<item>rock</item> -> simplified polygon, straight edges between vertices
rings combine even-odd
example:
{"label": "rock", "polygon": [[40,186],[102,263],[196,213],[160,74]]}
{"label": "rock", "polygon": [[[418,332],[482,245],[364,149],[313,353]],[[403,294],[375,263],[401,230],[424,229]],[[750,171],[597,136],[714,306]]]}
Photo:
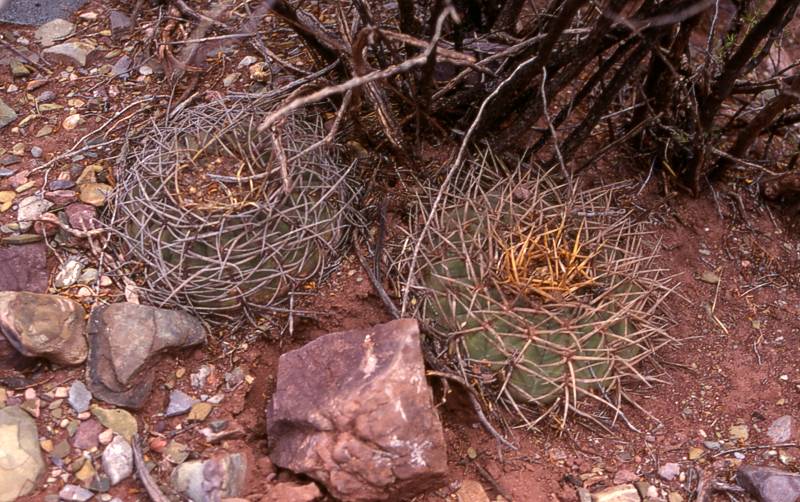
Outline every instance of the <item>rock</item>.
{"label": "rock", "polygon": [[282,482],[271,487],[265,497],[261,498],[261,502],[311,502],[322,497],[322,493],[314,482],[303,485],[295,484],[296,483]]}
{"label": "rock", "polygon": [[192,406],[188,417],[187,418],[188,421],[202,421],[206,419],[214,407],[210,403],[204,402],[198,402]]}
{"label": "rock", "polygon": [[41,293],[47,290],[48,280],[48,273],[46,265],[46,246],[42,242],[33,244],[17,245],[9,247],[0,247],[0,291],[24,291]]}
{"label": "rock", "polygon": [[267,412],[267,424],[271,460],[279,466],[323,482],[332,496],[345,500],[383,500],[400,496],[410,498],[441,483],[447,471],[445,446],[442,427],[433,404],[431,391],[426,382],[417,321],[399,320],[369,328],[325,335],[299,349],[283,354],[279,361],[276,390]]}
{"label": "rock", "polygon": [[121,39],[127,34],[128,34],[132,27],[131,19],[124,13],[118,10],[113,10],[109,12],[109,21],[112,37],[116,39]]}
{"label": "rock", "polygon": [[64,209],[70,226],[78,230],[85,231],[95,229],[99,226],[96,218],[96,209],[92,206],[81,203],[72,203]]}
{"label": "rock", "polygon": [[54,191],[69,190],[75,187],[77,185],[72,180],[66,179],[57,179],[49,181],[47,186],[50,191]]}
{"label": "rock", "polygon": [[782,471],[783,470],[767,467],[746,465],[739,468],[736,474],[736,482],[759,502],[796,502],[800,497],[800,474]]}
{"label": "rock", "polygon": [[782,443],[791,441],[794,437],[796,433],[796,424],[794,418],[789,415],[785,415],[772,422],[767,431],[767,434],[773,443]]}
{"label": "rock", "polygon": [[257,58],[255,56],[249,55],[251,56],[246,56],[240,60],[240,61],[237,66],[237,69],[241,69],[247,67],[248,67],[257,62]]}
{"label": "rock", "polygon": [[0,165],[7,166],[15,165],[21,161],[21,159],[19,156],[12,154],[4,154],[0,159]]}
{"label": "rock", "polygon": [[37,101],[41,104],[49,103],[55,100],[56,96],[54,92],[50,90],[45,90],[38,95]]}
{"label": "rock", "polygon": [[34,36],[38,43],[43,47],[48,47],[52,46],[57,42],[67,38],[74,32],[75,28],[74,24],[64,19],[54,19],[46,23],[41,26],[35,31]]}
{"label": "rock", "polygon": [[743,442],[748,440],[749,436],[749,429],[747,425],[736,425],[729,428],[729,437],[732,439],[738,440]]}
{"label": "rock", "polygon": [[680,465],[676,463],[665,463],[659,468],[658,473],[660,477],[666,481],[671,481],[675,479],[679,475],[680,471]]}
{"label": "rock", "polygon": [[0,22],[37,26],[56,18],[66,18],[78,8],[84,4],[86,0],[15,0],[7,3],[6,7],[0,9]]}
{"label": "rock", "polygon": [[53,203],[58,206],[64,206],[73,202],[76,202],[78,197],[75,191],[69,190],[58,190],[54,191],[49,191],[44,194],[45,198]]}
{"label": "rock", "polygon": [[82,67],[86,65],[87,59],[94,51],[95,47],[89,43],[78,41],[68,42],[53,46],[48,48],[43,51],[44,55],[53,59],[58,60],[66,64],[77,64]]}
{"label": "rock", "polygon": [[457,502],[490,502],[490,501],[483,487],[479,482],[472,480],[464,480],[456,493]]}
{"label": "rock", "polygon": [[683,496],[676,492],[670,492],[668,496],[668,502],[683,502]]}
{"label": "rock", "polygon": [[80,186],[80,193],[79,197],[82,202],[98,207],[105,205],[106,200],[113,189],[110,185],[99,183],[87,183]]}
{"label": "rock", "polygon": [[68,401],[70,405],[75,411],[77,413],[82,413],[89,410],[89,407],[93,396],[83,382],[79,380],[74,380],[69,390]]}
{"label": "rock", "polygon": [[135,409],[141,406],[151,391],[154,377],[150,369],[160,358],[160,354],[171,349],[188,347],[204,342],[207,331],[200,321],[186,313],[130,303],[119,303],[95,308],[90,315],[88,331],[90,336],[91,351],[88,364],[89,386],[95,396],[110,403]]}
{"label": "rock", "polygon": [[84,319],[85,311],[81,305],[69,299],[53,295],[47,295],[25,292],[7,292],[0,292],[0,330],[17,351],[29,357],[43,357],[57,364],[76,365],[86,360],[88,347],[84,334]]}
{"label": "rock", "polygon": [[76,113],[77,114],[72,114],[66,117],[62,122],[62,128],[69,131],[74,129],[83,122],[81,115]]}
{"label": "rock", "polygon": [[121,56],[111,68],[111,75],[115,77],[127,78],[130,74],[130,70],[133,65],[133,61],[126,55]]}
{"label": "rock", "polygon": [[131,442],[138,429],[138,425],[134,416],[125,410],[117,409],[107,409],[94,405],[91,409],[92,414],[99,420],[101,424],[124,438],[126,441]]}
{"label": "rock", "polygon": [[27,495],[37,488],[46,471],[45,463],[41,453],[36,423],[29,415],[16,406],[11,406],[0,409],[0,501],[5,502]]}
{"label": "rock", "polygon": [[630,484],[623,484],[625,485],[614,486],[592,494],[592,502],[640,502],[641,500],[638,492],[635,486]]}
{"label": "rock", "polygon": [[16,197],[16,193],[12,191],[0,191],[0,213],[4,212],[11,208],[13,204],[13,202]]}
{"label": "rock", "polygon": [[90,419],[81,422],[79,425],[75,434],[72,438],[72,446],[82,450],[90,450],[99,446],[99,435],[103,432],[104,428],[96,419]]}
{"label": "rock", "polygon": [[633,472],[625,469],[621,469],[616,472],[612,482],[619,485],[622,484],[632,483],[638,480],[640,477]]}
{"label": "rock", "polygon": [[106,445],[110,443],[113,439],[114,433],[114,429],[106,429],[98,435],[98,440],[100,444]]}
{"label": "rock", "polygon": [[216,501],[222,498],[239,496],[243,491],[246,485],[247,463],[246,457],[239,453],[218,455],[205,461],[193,461],[184,463],[176,467],[173,471],[171,481],[173,488],[193,502],[207,502]]}
{"label": "rock", "polygon": [[170,400],[167,409],[165,413],[165,417],[171,417],[187,413],[191,408],[195,404],[199,401],[179,390],[172,390],[170,393]]}
{"label": "rock", "polygon": [[83,268],[83,264],[74,258],[71,258],[65,262],[59,269],[54,279],[53,286],[59,289],[65,288],[71,286],[76,283]]}
{"label": "rock", "polygon": [[43,149],[37,146],[35,146],[31,148],[30,152],[32,157],[36,158],[40,158],[43,154]]}
{"label": "rock", "polygon": [[129,443],[120,436],[115,436],[111,443],[104,449],[102,456],[102,463],[104,471],[108,477],[112,486],[117,484],[129,476],[133,473],[133,452]]}
{"label": "rock", "polygon": [[15,120],[16,120],[17,116],[16,112],[10,107],[0,98],[0,129],[6,126]]}
{"label": "rock", "polygon": [[231,73],[226,76],[223,80],[223,86],[225,87],[229,87],[239,79],[240,75],[237,73]]}
{"label": "rock", "polygon": [[165,458],[170,462],[174,464],[182,464],[188,457],[190,452],[188,447],[184,444],[174,440],[172,440],[163,449]]}
{"label": "rock", "polygon": [[29,68],[19,61],[14,59],[9,62],[10,67],[12,76],[16,78],[29,76],[31,74],[31,70]]}
{"label": "rock", "polygon": [[95,495],[90,491],[80,486],[72,484],[66,484],[59,492],[59,498],[66,501],[85,502],[92,498]]}
{"label": "rock", "polygon": [[53,203],[37,196],[29,196],[21,200],[18,205],[18,221],[22,232],[26,231],[34,224],[32,223],[50,208],[53,206]]}

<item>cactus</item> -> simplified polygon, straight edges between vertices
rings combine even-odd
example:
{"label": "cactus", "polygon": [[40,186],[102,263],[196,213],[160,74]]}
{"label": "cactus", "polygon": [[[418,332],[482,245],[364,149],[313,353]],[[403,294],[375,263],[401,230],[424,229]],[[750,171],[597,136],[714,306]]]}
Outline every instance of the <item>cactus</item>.
{"label": "cactus", "polygon": [[258,132],[257,125],[280,100],[267,94],[231,97],[183,110],[166,125],[154,126],[132,140],[131,156],[119,175],[119,184],[111,201],[113,226],[119,238],[120,254],[127,258],[127,264],[144,266],[142,291],[147,301],[159,306],[170,305],[186,308],[213,321],[236,315],[244,306],[248,315],[257,309],[280,310],[289,292],[321,279],[338,260],[353,214],[351,208],[357,194],[347,174],[352,170],[341,159],[337,148],[320,143],[325,134],[320,118],[308,112],[298,113],[286,119],[277,131]]}
{"label": "cactus", "polygon": [[[532,405],[540,410],[580,410],[582,401],[603,401],[618,409],[622,386],[630,377],[648,380],[636,367],[667,339],[661,305],[666,292],[665,281],[651,263],[657,249],[647,248],[644,230],[624,212],[611,206],[615,187],[579,191],[558,183],[552,173],[515,169],[509,174],[488,152],[450,186],[433,214],[429,212],[440,186],[423,188],[409,222],[405,239],[394,247],[393,262],[400,292],[407,289],[414,299],[415,315],[428,324],[435,336],[429,341],[433,353],[489,397],[498,398],[528,419],[532,415],[522,410]],[[420,237],[420,252],[414,264],[411,251]],[[421,230],[430,216],[429,231],[422,235]]]}

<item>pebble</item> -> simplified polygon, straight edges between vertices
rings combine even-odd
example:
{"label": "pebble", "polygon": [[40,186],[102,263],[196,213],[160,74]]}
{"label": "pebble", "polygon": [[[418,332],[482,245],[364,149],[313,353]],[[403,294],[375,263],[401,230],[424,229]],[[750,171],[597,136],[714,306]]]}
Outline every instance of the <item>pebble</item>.
{"label": "pebble", "polygon": [[206,419],[211,412],[213,408],[212,404],[205,402],[201,402],[193,405],[189,413],[188,418],[189,421],[202,421]]}
{"label": "pebble", "polygon": [[105,427],[109,428],[130,442],[138,430],[138,425],[135,417],[125,410],[119,409],[106,409],[95,405],[90,408],[92,412]]}
{"label": "pebble", "polygon": [[183,414],[189,412],[198,401],[187,394],[179,390],[172,390],[170,393],[170,400],[167,409],[165,413],[165,417],[171,417]]}
{"label": "pebble", "polygon": [[241,69],[245,67],[248,67],[257,62],[258,60],[256,57],[251,55],[252,56],[246,56],[240,60],[240,61],[237,66],[237,69]]}
{"label": "pebble", "polygon": [[91,393],[82,381],[76,379],[72,384],[69,390],[69,397],[68,401],[70,405],[75,411],[77,413],[82,413],[89,410],[89,406],[93,397]]}
{"label": "pebble", "polygon": [[6,211],[12,207],[14,199],[16,198],[16,193],[12,191],[0,191],[0,214]]}
{"label": "pebble", "polygon": [[[26,231],[33,225],[33,221],[35,220],[53,206],[53,203],[45,199],[35,196],[31,196],[23,199],[19,202],[17,220],[20,226],[21,231]],[[16,191],[21,192],[20,187],[18,187]]]}
{"label": "pebble", "polygon": [[94,494],[90,491],[77,485],[67,484],[59,491],[59,498],[66,501],[85,502],[92,498]]}
{"label": "pebble", "polygon": [[121,437],[117,435],[104,450],[102,456],[102,463],[104,471],[108,477],[112,486],[117,484],[129,476],[133,473],[133,453],[130,444]]}
{"label": "pebble", "polygon": [[63,129],[68,130],[73,130],[82,122],[82,118],[80,114],[73,114],[68,116],[62,121],[62,125]]}
{"label": "pebble", "polygon": [[658,473],[660,477],[666,481],[671,481],[675,479],[679,475],[680,471],[680,465],[676,463],[665,463],[659,468]]}
{"label": "pebble", "polygon": [[79,197],[82,202],[97,207],[103,206],[107,199],[113,188],[109,185],[101,183],[86,183],[81,185],[80,186],[80,193]]}
{"label": "pebble", "polygon": [[12,76],[17,78],[29,76],[31,74],[31,70],[24,64],[17,60],[13,60],[9,62],[11,70]]}
{"label": "pebble", "polygon": [[16,120],[17,116],[16,112],[2,100],[0,98],[0,129],[6,126],[15,120]]}
{"label": "pebble", "polygon": [[37,101],[40,103],[49,103],[55,100],[56,96],[54,92],[50,90],[46,90],[42,92],[38,95]]}
{"label": "pebble", "polygon": [[768,437],[775,443],[782,443],[791,441],[795,433],[796,424],[794,418],[789,415],[785,415],[778,418],[771,423],[767,431]]}
{"label": "pebble", "polygon": [[109,428],[110,429],[105,429],[103,432],[98,435],[98,441],[102,444],[108,444],[113,440],[114,432],[113,430]]}
{"label": "pebble", "polygon": [[43,149],[37,146],[35,146],[31,148],[30,152],[32,157],[37,158],[38,158],[42,157],[43,153]]}
{"label": "pebble", "polygon": [[[83,268],[83,264],[79,261],[73,258],[69,258],[60,268],[53,281],[53,286],[58,289],[66,288],[77,283]],[[75,410],[79,412],[84,410]]]}
{"label": "pebble", "polygon": [[729,427],[729,438],[742,441],[747,441],[749,437],[749,429],[747,425],[737,425]]}

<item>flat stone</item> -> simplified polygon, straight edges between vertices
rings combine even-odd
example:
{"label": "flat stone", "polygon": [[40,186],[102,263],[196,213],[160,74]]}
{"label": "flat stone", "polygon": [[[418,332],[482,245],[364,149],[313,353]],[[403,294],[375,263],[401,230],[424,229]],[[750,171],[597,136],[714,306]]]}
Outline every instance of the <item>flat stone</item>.
{"label": "flat stone", "polygon": [[91,407],[91,412],[99,420],[101,424],[110,429],[121,436],[129,442],[132,441],[133,436],[138,432],[138,426],[135,417],[125,410],[117,409],[107,409],[95,405]]}
{"label": "flat stone", "polygon": [[170,462],[174,464],[181,464],[188,458],[190,451],[186,445],[178,441],[172,440],[164,448],[164,457]]}
{"label": "flat stone", "polygon": [[7,154],[0,157],[0,165],[7,166],[13,165],[18,163],[22,160],[20,157],[13,154]]}
{"label": "flat stone", "polygon": [[0,10],[0,22],[5,22],[16,24],[38,26],[57,18],[66,19],[86,2],[86,0],[13,0],[4,8]]}
{"label": "flat stone", "polygon": [[109,21],[112,37],[116,39],[120,39],[130,32],[132,25],[131,19],[124,13],[118,10],[113,10],[109,12]]}
{"label": "flat stone", "polygon": [[89,386],[95,397],[116,405],[136,409],[143,405],[152,388],[154,376],[150,369],[160,360],[163,353],[172,349],[183,348],[200,344],[205,340],[207,332],[202,323],[188,313],[129,303],[119,303],[97,307],[93,310],[90,316],[88,329],[91,348],[88,367]]}
{"label": "flat stone", "polygon": [[28,196],[19,201],[18,208],[18,215],[17,219],[20,226],[20,230],[24,232],[30,228],[35,220],[53,206],[53,203],[37,196]]}
{"label": "flat stone", "polygon": [[42,25],[35,31],[34,36],[38,43],[43,47],[49,47],[70,36],[75,31],[75,25],[64,19],[58,18],[50,21]]}
{"label": "flat stone", "polygon": [[237,497],[243,493],[247,478],[247,459],[242,453],[218,455],[204,461],[194,461],[182,463],[174,469],[171,478],[172,487],[193,502],[208,502],[231,497]]}
{"label": "flat stone", "polygon": [[65,501],[82,502],[86,502],[94,496],[94,493],[89,490],[77,485],[71,484],[66,484],[59,492],[59,498]]}
{"label": "flat stone", "polygon": [[0,129],[6,126],[15,120],[16,120],[17,116],[16,112],[1,99],[0,100]]}
{"label": "flat stone", "polygon": [[193,398],[180,390],[172,390],[170,393],[170,400],[167,409],[165,413],[165,417],[171,417],[183,414],[188,413],[192,406],[198,402],[198,400]]}
{"label": "flat stone", "polygon": [[130,444],[125,439],[120,436],[115,436],[111,443],[104,449],[102,456],[102,463],[104,472],[108,477],[112,486],[117,484],[128,477],[133,473],[133,452]]}
{"label": "flat stone", "polygon": [[50,103],[56,99],[56,95],[53,91],[49,90],[44,90],[46,91],[41,92],[37,98],[37,101],[42,104]]}
{"label": "flat stone", "polygon": [[85,42],[76,41],[55,45],[44,50],[43,54],[50,59],[59,61],[68,64],[77,64],[82,67],[86,65],[87,59],[95,50],[95,46]]}
{"label": "flat stone", "polygon": [[85,311],[79,303],[63,297],[25,292],[7,292],[0,292],[0,330],[17,351],[28,357],[43,357],[56,364],[77,365],[85,361],[88,353],[88,345],[84,336],[84,321]]}
{"label": "flat stone", "polygon": [[768,437],[775,443],[782,443],[791,441],[794,437],[796,433],[796,423],[793,417],[789,415],[780,417],[771,423],[767,431]]}
{"label": "flat stone", "polygon": [[96,419],[88,419],[80,423],[75,434],[72,438],[72,446],[82,450],[90,450],[99,446],[99,435],[103,432],[104,428]]}
{"label": "flat stone", "polygon": [[57,190],[53,191],[49,191],[45,192],[44,197],[48,200],[59,206],[64,206],[73,202],[76,202],[78,198],[77,193],[71,190]]}
{"label": "flat stone", "polygon": [[46,466],[41,454],[36,422],[26,413],[17,406],[11,406],[0,409],[0,501],[11,501],[28,494],[37,489],[46,472]]}
{"label": "flat stone", "polygon": [[736,474],[736,482],[759,502],[796,502],[800,497],[800,474],[767,467],[746,465],[739,468]]}
{"label": "flat stone", "polygon": [[442,427],[435,409],[431,391],[427,384],[417,321],[405,319],[364,329],[324,335],[299,349],[283,354],[279,361],[276,389],[267,412],[267,425],[271,460],[277,465],[320,481],[334,497],[346,500],[382,500],[413,496],[437,486],[443,481],[447,471],[446,450]]}
{"label": "flat stone", "polygon": [[743,441],[747,441],[749,437],[749,427],[746,425],[737,425],[729,427],[729,437],[736,440]]}
{"label": "flat stone", "polygon": [[126,55],[121,56],[111,68],[111,75],[115,77],[126,78],[130,75],[130,70],[133,65],[133,61]]}
{"label": "flat stone", "polygon": [[483,487],[479,482],[472,480],[464,480],[456,493],[456,498],[458,502],[490,502],[490,501]]}
{"label": "flat stone", "polygon": [[640,502],[641,500],[638,491],[634,485],[628,484],[623,485],[614,486],[592,494],[591,497],[593,502]]}
{"label": "flat stone", "polygon": [[272,486],[267,493],[261,500],[261,502],[312,502],[322,497],[322,494],[316,484],[312,482],[303,485],[286,482],[282,482]]}
{"label": "flat stone", "polygon": [[192,421],[202,421],[206,419],[213,409],[213,407],[210,403],[204,402],[200,402],[193,405],[187,418],[187,420]]}
{"label": "flat stone", "polygon": [[73,189],[76,185],[74,181],[67,179],[58,179],[56,180],[52,180],[48,182],[48,189],[52,191],[65,190]]}
{"label": "flat stone", "polygon": [[25,291],[39,293],[46,292],[48,285],[48,272],[46,264],[46,247],[44,243],[31,243],[33,244],[16,245],[8,247],[0,247],[0,291]]}
{"label": "flat stone", "polygon": [[90,403],[93,397],[91,393],[82,381],[75,379],[69,389],[68,401],[70,405],[76,413],[82,413],[89,410]]}

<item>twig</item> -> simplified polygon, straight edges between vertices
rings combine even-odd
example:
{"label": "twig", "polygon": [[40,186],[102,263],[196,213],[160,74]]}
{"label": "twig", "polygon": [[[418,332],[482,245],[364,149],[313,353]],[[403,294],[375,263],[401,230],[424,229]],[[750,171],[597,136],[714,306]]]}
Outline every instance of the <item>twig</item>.
{"label": "twig", "polygon": [[711,458],[716,458],[720,456],[732,453],[745,451],[765,449],[784,448],[793,448],[800,447],[800,443],[776,443],[774,444],[749,446],[724,450],[722,450],[712,455],[711,454]]}
{"label": "twig", "polygon": [[148,471],[143,458],[140,444],[140,440],[137,433],[132,439],[132,446],[137,475],[149,496],[153,502],[169,502],[169,500],[160,489]]}
{"label": "twig", "polygon": [[[431,51],[435,48],[440,34],[440,26],[429,47],[423,54],[382,70],[377,70],[362,76],[355,77],[341,84],[327,87],[313,93],[298,98],[268,115],[257,129],[262,132],[271,126],[277,120],[295,110],[307,105],[367,84],[374,81],[387,78],[397,74],[406,72],[418,66],[425,64]],[[445,9],[445,12],[450,12],[454,15],[454,11]]]}
{"label": "twig", "polygon": [[484,467],[477,462],[473,462],[479,474],[489,483],[490,483],[497,493],[509,502],[513,502],[513,498],[511,496],[494,478]]}
{"label": "twig", "polygon": [[494,428],[485,415],[479,402],[475,394],[475,390],[460,377],[454,374],[440,371],[428,371],[426,375],[435,376],[448,379],[457,383],[467,390],[467,395],[473,408],[477,415],[479,420],[485,429],[498,441],[505,446],[515,451],[519,448],[507,440]]}

